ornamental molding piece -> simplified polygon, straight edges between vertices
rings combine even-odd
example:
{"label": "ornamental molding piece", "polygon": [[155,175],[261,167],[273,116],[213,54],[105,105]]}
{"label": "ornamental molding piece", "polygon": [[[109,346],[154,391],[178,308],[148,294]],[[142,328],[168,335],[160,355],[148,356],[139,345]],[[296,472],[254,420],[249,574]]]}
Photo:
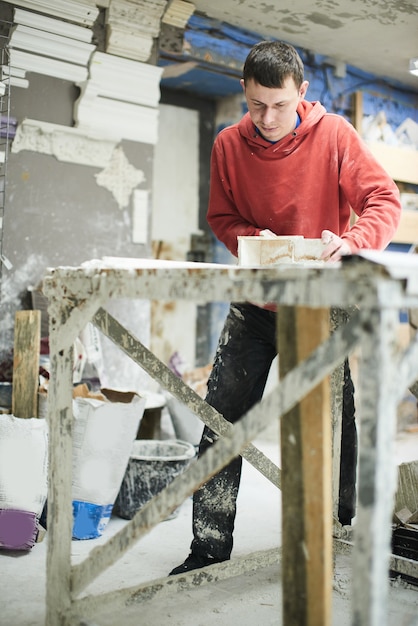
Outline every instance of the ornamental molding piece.
{"label": "ornamental molding piece", "polygon": [[86,136],[78,129],[34,120],[26,119],[18,127],[12,146],[12,152],[16,153],[25,150],[54,156],[60,161],[102,168],[95,176],[97,184],[109,190],[112,194],[121,210],[129,205],[131,195],[134,189],[145,180],[144,172],[135,168],[129,162],[121,147],[110,141],[102,140]]}
{"label": "ornamental molding piece", "polygon": [[11,31],[10,42],[10,58],[11,76],[21,79],[12,82],[15,86],[28,87],[28,81],[23,82],[27,72],[33,72],[75,82],[86,80],[88,75],[88,66],[91,55],[96,47],[91,41],[92,37],[92,31],[82,26],[67,23],[60,20],[15,8],[14,13],[14,25]]}
{"label": "ornamental molding piece", "polygon": [[77,127],[88,135],[116,141],[123,139],[156,145],[158,138],[158,107],[160,96],[160,81],[163,68],[95,51],[91,58],[89,69],[89,79],[78,84],[81,90],[80,96],[74,106],[74,117]]}
{"label": "ornamental molding piece", "polygon": [[184,29],[188,21],[195,10],[195,6],[193,3],[182,0],[173,0],[169,5],[162,19],[162,22],[175,27]]}
{"label": "ornamental molding piece", "polygon": [[54,16],[58,18],[71,21],[84,26],[92,26],[98,16],[99,11],[94,0],[4,0],[11,4],[39,12]]}
{"label": "ornamental molding piece", "polygon": [[167,5],[167,0],[110,0],[108,9],[106,13],[106,51],[111,54],[140,61],[149,61],[154,41],[159,35],[161,20]]}
{"label": "ornamental molding piece", "polygon": [[116,143],[112,141],[89,137],[81,130],[71,127],[29,119],[25,119],[17,128],[15,137],[12,144],[12,152],[16,153],[26,150],[54,156],[60,161],[96,167],[105,168],[110,162]]}
{"label": "ornamental molding piece", "polygon": [[121,147],[117,146],[114,150],[110,161],[106,168],[102,170],[99,174],[95,175],[97,184],[109,190],[113,195],[118,205],[121,210],[128,206],[132,192],[137,186],[145,180],[144,172],[135,168],[128,160]]}

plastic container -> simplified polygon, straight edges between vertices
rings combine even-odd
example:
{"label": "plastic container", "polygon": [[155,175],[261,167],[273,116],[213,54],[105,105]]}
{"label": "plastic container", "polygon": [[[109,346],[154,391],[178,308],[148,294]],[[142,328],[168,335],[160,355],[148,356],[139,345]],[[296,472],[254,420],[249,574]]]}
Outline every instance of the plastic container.
{"label": "plastic container", "polygon": [[4,510],[0,508],[0,549],[9,550],[29,551],[34,545],[36,541],[38,533],[38,524],[37,517],[34,512],[12,509]]}
{"label": "plastic container", "polygon": [[114,512],[123,519],[132,519],[138,510],[163,489],[178,475],[186,469],[195,455],[195,447],[188,442],[177,440],[136,440],[133,444],[131,455],[128,464],[114,508]]}
{"label": "plastic container", "polygon": [[38,521],[44,507],[47,495],[48,473],[48,430],[46,421],[38,418],[21,419],[9,414],[0,414],[0,548],[11,550],[31,550],[36,540],[38,532]]}
{"label": "plastic container", "polygon": [[0,406],[6,409],[10,409],[12,406],[12,391],[13,387],[11,382],[0,382]]}

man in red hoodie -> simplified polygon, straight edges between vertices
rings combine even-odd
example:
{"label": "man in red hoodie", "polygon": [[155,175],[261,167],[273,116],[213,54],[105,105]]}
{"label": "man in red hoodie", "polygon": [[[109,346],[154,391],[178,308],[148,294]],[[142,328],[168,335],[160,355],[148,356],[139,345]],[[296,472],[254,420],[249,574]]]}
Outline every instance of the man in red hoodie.
{"label": "man in red hoodie", "polygon": [[[342,256],[364,249],[384,249],[393,237],[399,221],[401,208],[398,187],[375,159],[351,124],[339,115],[327,113],[321,103],[304,100],[308,87],[302,61],[294,48],[284,42],[259,42],[250,51],[244,65],[242,84],[248,108],[240,122],[222,130],[215,140],[212,152],[208,222],[217,238],[237,257],[238,236],[302,235],[306,238],[321,238],[325,244],[323,259],[337,262]],[[235,422],[261,399],[271,364],[276,354],[276,315],[274,311],[247,303],[232,303],[220,338],[205,400],[231,422]],[[195,493],[193,499],[193,539],[190,553],[184,563],[172,570],[171,574],[177,574],[229,559],[232,550],[236,503],[241,474],[242,457],[237,457]],[[345,362],[344,381],[339,510],[339,521],[349,525],[355,514],[355,486],[357,442],[354,414],[353,387],[347,362]],[[205,426],[199,450],[200,455],[217,439],[217,435]],[[350,228],[350,209],[358,216]]]}

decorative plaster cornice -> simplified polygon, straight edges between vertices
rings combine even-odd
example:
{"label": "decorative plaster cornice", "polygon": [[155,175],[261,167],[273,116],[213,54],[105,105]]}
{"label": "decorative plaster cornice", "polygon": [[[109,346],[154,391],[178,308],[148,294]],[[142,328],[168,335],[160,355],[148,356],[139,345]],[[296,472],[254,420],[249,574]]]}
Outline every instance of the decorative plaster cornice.
{"label": "decorative plaster cornice", "polygon": [[54,16],[58,18],[70,21],[87,26],[92,26],[97,17],[99,12],[94,1],[95,0],[4,0],[11,4],[39,12]]}
{"label": "decorative plaster cornice", "polygon": [[150,56],[155,38],[159,37],[161,19],[167,4],[167,0],[110,0],[108,9],[106,13],[106,51],[117,56],[126,57],[140,61],[147,61]]}
{"label": "decorative plaster cornice", "polygon": [[173,0],[167,9],[164,15],[163,14],[162,22],[175,27],[184,29],[188,21],[195,10],[195,6],[193,3],[182,0]]}
{"label": "decorative plaster cornice", "polygon": [[[80,82],[87,79],[87,68],[91,54],[96,46],[90,43],[93,34],[91,30],[55,19],[15,8],[14,15],[14,25],[10,38],[10,59],[11,75],[16,75],[16,71],[33,72],[75,82]],[[13,81],[14,85],[27,87],[27,81]]]}
{"label": "decorative plaster cornice", "polygon": [[95,52],[91,59],[89,80],[79,84],[81,93],[74,107],[74,117],[77,127],[84,130],[90,135],[94,134],[106,139],[115,140],[126,139],[139,142],[155,144],[158,139],[158,105],[160,97],[160,83],[162,68],[103,53]]}
{"label": "decorative plaster cornice", "polygon": [[15,137],[12,144],[11,151],[15,153],[26,150],[54,156],[60,161],[103,168],[108,166],[117,142],[89,136],[84,132],[76,128],[29,119],[25,119],[17,128]]}

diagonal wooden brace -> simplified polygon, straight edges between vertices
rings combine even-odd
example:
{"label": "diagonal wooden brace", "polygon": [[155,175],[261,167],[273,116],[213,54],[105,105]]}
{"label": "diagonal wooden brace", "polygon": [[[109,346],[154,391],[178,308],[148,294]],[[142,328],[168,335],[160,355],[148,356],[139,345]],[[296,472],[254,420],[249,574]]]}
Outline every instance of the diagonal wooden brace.
{"label": "diagonal wooden brace", "polygon": [[288,411],[338,365],[347,353],[351,351],[361,339],[361,316],[355,315],[350,322],[337,331],[300,364],[287,374],[277,387],[276,387],[237,422],[229,435],[222,437],[211,446],[202,456],[149,501],[136,513],[133,519],[104,545],[95,547],[83,562],[72,567],[71,584],[72,596],[76,597],[91,581],[123,555],[128,549],[186,499],[196,489],[244,450],[257,433],[267,427],[273,414],[282,415]]}
{"label": "diagonal wooden brace", "polygon": [[[224,436],[232,433],[233,425],[229,422],[177,376],[135,337],[104,309],[100,308],[92,319],[93,324],[120,348],[136,363],[142,368],[165,389],[184,404],[218,435]],[[281,487],[281,473],[279,468],[253,444],[249,444],[240,454],[277,487]]]}

